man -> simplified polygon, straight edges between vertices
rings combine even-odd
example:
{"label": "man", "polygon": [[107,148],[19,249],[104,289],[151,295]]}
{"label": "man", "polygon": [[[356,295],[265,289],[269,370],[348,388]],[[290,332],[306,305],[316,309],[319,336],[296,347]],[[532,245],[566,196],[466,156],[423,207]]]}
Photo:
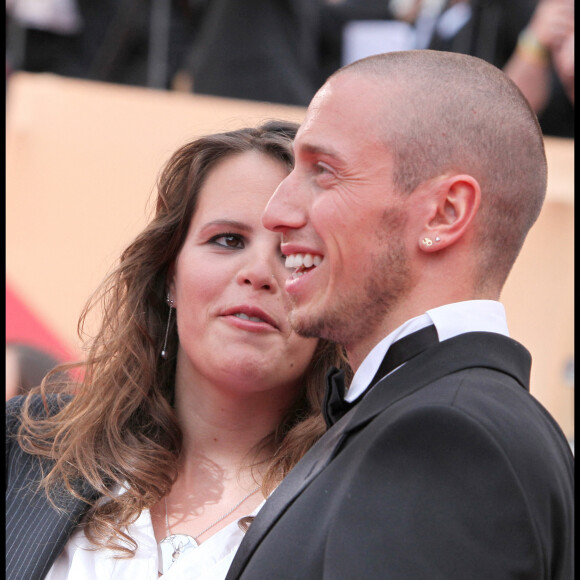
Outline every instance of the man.
{"label": "man", "polygon": [[498,68],[470,56],[426,50],[381,54],[349,65],[331,76],[314,98],[295,141],[296,167],[274,194],[263,218],[266,227],[282,233],[282,249],[293,272],[286,286],[294,302],[292,324],[302,335],[326,337],[344,344],[355,373],[344,402],[339,374],[330,371],[326,418],[331,427],[275,491],[249,529],[227,579],[426,579],[430,580],[569,579],[573,577],[573,457],[561,429],[529,392],[530,354],[509,336],[499,294],[528,232],[540,212],[546,189],[546,160],[537,119],[517,88]]}

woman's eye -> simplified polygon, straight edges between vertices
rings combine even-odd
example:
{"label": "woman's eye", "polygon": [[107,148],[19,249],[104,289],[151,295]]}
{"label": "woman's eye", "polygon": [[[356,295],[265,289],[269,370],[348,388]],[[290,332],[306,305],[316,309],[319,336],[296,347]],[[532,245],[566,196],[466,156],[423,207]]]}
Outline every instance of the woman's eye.
{"label": "woman's eye", "polygon": [[243,240],[241,236],[233,234],[221,234],[211,238],[210,242],[223,247],[229,248],[240,249],[244,247]]}

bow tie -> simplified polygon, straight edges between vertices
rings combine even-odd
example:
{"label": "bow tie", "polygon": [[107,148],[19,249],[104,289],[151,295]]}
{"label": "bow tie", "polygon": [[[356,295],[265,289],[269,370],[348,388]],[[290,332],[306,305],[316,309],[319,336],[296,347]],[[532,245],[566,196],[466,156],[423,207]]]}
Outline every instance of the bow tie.
{"label": "bow tie", "polygon": [[356,405],[363,396],[382,378],[399,366],[422,352],[431,346],[439,342],[438,335],[433,324],[402,338],[393,343],[388,350],[377,372],[363,395],[353,402],[348,402],[344,400],[345,387],[344,382],[344,372],[333,367],[326,373],[326,391],[323,406],[323,414],[328,427],[332,426],[336,422],[349,410]]}

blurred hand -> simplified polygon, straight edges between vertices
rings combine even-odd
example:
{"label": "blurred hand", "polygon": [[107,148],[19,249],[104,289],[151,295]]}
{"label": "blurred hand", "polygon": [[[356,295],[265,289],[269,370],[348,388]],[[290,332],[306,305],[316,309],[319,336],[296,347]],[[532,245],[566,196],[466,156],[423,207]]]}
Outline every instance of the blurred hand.
{"label": "blurred hand", "polygon": [[574,103],[574,33],[572,32],[552,54],[552,61],[555,69],[572,103]]}
{"label": "blurred hand", "polygon": [[574,33],[574,0],[541,0],[538,5],[533,15],[528,28],[535,36],[544,47],[552,52],[558,50],[567,38]]}

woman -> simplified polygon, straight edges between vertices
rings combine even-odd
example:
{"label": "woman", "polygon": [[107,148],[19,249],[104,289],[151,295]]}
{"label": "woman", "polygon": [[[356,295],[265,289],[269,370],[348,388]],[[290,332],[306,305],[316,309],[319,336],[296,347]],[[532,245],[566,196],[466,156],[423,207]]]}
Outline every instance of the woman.
{"label": "woman", "polygon": [[[82,379],[59,386],[64,395],[45,395],[50,374],[41,385],[42,397],[15,398],[8,407],[8,437],[7,562],[8,578],[87,579],[224,578],[247,524],[273,489],[325,429],[320,413],[324,374],[330,365],[346,367],[340,348],[330,343],[296,336],[287,322],[290,305],[282,287],[287,276],[278,235],[263,228],[260,220],[270,195],[292,167],[291,142],[297,127],[287,122],[270,122],[256,129],[245,129],[198,139],[175,152],[160,176],[155,218],[123,253],[119,265],[84,311],[80,324],[97,304],[103,304],[102,326],[89,348]],[[31,476],[41,483],[31,487]]]}

